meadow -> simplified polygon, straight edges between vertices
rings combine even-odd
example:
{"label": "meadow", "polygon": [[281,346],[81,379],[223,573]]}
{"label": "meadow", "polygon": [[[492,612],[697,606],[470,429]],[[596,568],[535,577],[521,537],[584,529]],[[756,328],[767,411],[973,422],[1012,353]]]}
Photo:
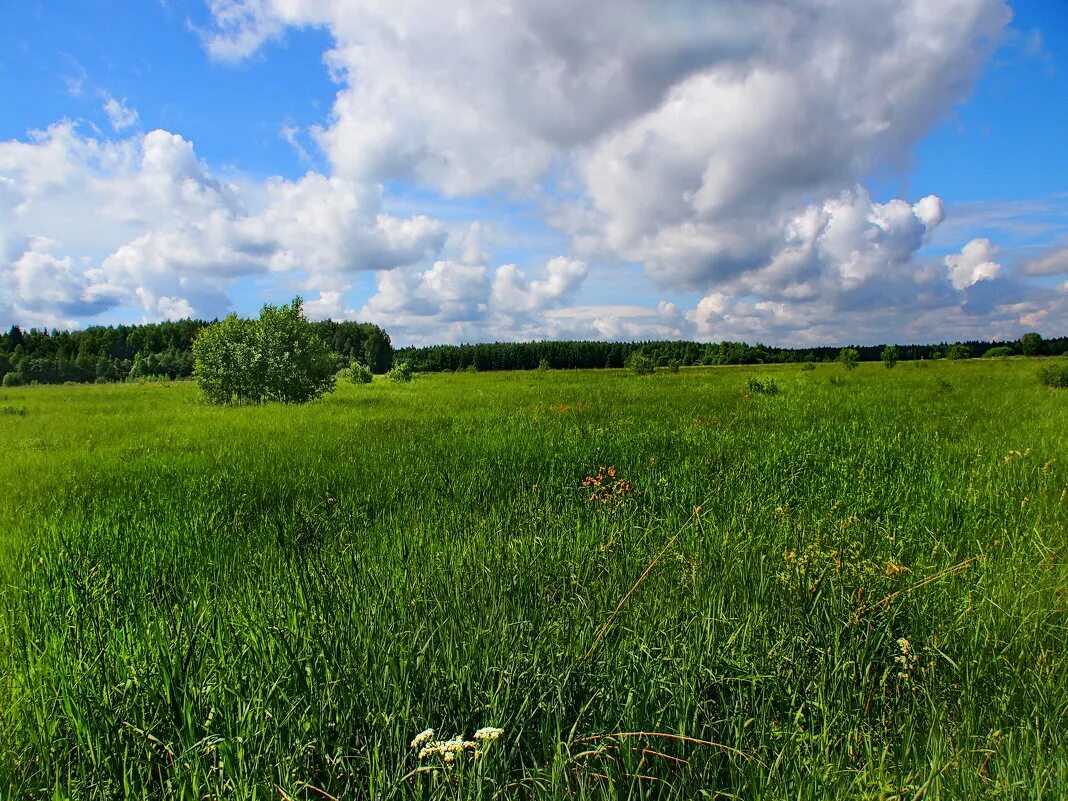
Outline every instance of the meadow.
{"label": "meadow", "polygon": [[640,377],[618,370],[419,375],[412,384],[341,385],[334,395],[304,406],[211,407],[190,382],[16,388],[0,390],[0,794],[3,799],[682,799],[1068,799],[1068,392],[1040,386],[1033,359],[878,364],[685,369]]}

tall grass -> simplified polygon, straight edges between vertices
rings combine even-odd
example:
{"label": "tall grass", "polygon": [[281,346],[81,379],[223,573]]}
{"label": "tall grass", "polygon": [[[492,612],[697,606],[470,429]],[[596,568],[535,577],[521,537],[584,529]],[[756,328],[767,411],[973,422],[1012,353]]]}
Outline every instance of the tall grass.
{"label": "tall grass", "polygon": [[[0,417],[0,515],[0,796],[7,798],[208,798],[289,799],[430,798],[1059,799],[1068,797],[1068,533],[1068,394],[1041,388],[1026,362],[939,362],[920,372],[865,365],[831,385],[841,367],[687,369],[640,379],[618,371],[419,376],[413,384],[342,385],[334,397],[303,407],[212,408],[199,402],[192,384],[21,388],[0,392],[0,401],[27,411]],[[483,725],[505,729],[480,757],[420,759],[410,741],[425,728],[468,739]],[[581,485],[603,466],[632,488],[602,503]],[[777,395],[747,392],[749,378],[772,376]]]}

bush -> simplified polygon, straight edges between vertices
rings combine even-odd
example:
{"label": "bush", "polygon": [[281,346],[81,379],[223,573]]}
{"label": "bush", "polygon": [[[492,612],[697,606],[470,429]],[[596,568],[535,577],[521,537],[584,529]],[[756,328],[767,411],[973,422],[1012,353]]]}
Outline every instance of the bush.
{"label": "bush", "polygon": [[395,383],[407,383],[412,381],[413,376],[413,372],[409,362],[402,361],[395,364],[386,374],[386,378]]}
{"label": "bush", "polygon": [[989,349],[983,354],[983,358],[1003,358],[1013,356],[1014,352],[1013,348],[1008,346],[997,346]]}
{"label": "bush", "polygon": [[857,349],[853,348],[844,348],[840,350],[837,360],[848,370],[853,370],[858,366],[859,360],[859,353]]}
{"label": "bush", "polygon": [[888,345],[881,351],[881,359],[887,369],[893,369],[898,363],[900,354],[896,345]]}
{"label": "bush", "polygon": [[373,379],[373,375],[371,369],[367,366],[354,360],[346,370],[342,371],[343,377],[352,383],[358,385],[371,383]]}
{"label": "bush", "polygon": [[1041,383],[1050,388],[1068,388],[1068,360],[1059,360],[1057,362],[1043,366],[1038,372],[1038,377]]}
{"label": "bush", "polygon": [[15,387],[25,385],[25,379],[21,374],[12,372],[4,375],[2,383],[3,387]]}
{"label": "bush", "polygon": [[958,343],[951,346],[946,353],[946,358],[952,360],[968,359],[972,357],[971,347],[962,343]]}
{"label": "bush", "polygon": [[546,358],[541,358],[536,369],[540,372],[547,372],[551,370],[551,366],[549,362]]}
{"label": "bush", "polygon": [[747,383],[747,390],[752,393],[771,395],[775,395],[779,393],[780,388],[776,381],[769,377],[759,379],[755,377],[750,377]]}
{"label": "bush", "polygon": [[629,356],[626,361],[626,366],[634,375],[648,375],[654,373],[655,369],[655,364],[652,359],[639,351],[636,351]]}
{"label": "bush", "polygon": [[816,366],[812,361],[807,361],[802,363],[800,369],[803,371],[812,371],[816,370]]}
{"label": "bush", "polygon": [[675,359],[670,359],[667,364],[667,367],[671,372],[676,374],[680,372],[681,366],[679,361]]}
{"label": "bush", "polygon": [[288,305],[278,307],[264,305],[258,320],[241,319],[234,314],[203,329],[194,341],[195,373],[200,388],[209,403],[222,404],[237,402],[256,403],[275,401],[286,403],[300,403],[312,400],[335,388],[335,356],[303,314],[302,301],[298,296]]}

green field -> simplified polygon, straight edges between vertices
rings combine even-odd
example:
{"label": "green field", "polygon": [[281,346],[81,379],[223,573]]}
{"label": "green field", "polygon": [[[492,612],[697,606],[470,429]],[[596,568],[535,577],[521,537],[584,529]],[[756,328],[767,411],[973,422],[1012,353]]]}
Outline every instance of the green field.
{"label": "green field", "polygon": [[[1068,392],[1040,386],[1033,360],[882,365],[691,369],[639,378],[622,371],[421,375],[411,384],[342,385],[333,397],[301,407],[214,408],[201,403],[192,383],[17,388],[0,391],[0,798],[360,799],[369,798],[1068,799]],[[468,738],[483,725],[503,728],[501,739],[447,762],[408,746],[421,730]],[[595,501],[583,481],[613,467],[620,492]],[[776,395],[746,392],[747,379],[771,376],[781,389]]]}

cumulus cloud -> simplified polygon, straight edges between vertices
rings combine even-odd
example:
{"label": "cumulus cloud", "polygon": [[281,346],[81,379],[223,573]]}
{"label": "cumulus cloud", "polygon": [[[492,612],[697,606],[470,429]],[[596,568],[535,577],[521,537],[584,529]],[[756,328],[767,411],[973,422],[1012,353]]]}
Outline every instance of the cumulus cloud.
{"label": "cumulus cloud", "polygon": [[1001,265],[995,260],[996,250],[989,239],[982,238],[972,240],[964,246],[959,254],[948,256],[944,259],[952,285],[959,290],[964,290],[982,281],[989,281],[995,279],[1001,271]]}
{"label": "cumulus cloud", "polygon": [[[0,142],[0,271],[11,299],[7,317],[19,310],[88,316],[120,303],[140,306],[150,318],[222,314],[230,305],[227,288],[236,277],[262,273],[302,273],[329,288],[362,271],[388,270],[433,256],[445,241],[443,225],[421,214],[401,219],[382,212],[378,188],[312,172],[293,182],[276,177],[261,184],[216,176],[197,156],[191,141],[162,129],[115,141],[83,137],[72,123],[60,123],[24,142]],[[54,275],[58,294],[42,294],[43,275]],[[38,319],[29,313],[23,323]]]}
{"label": "cumulus cloud", "polygon": [[[399,341],[579,335],[609,337],[739,334],[787,342],[933,330],[939,319],[961,331],[1045,309],[1025,284],[1004,280],[992,243],[974,240],[943,261],[924,256],[934,231],[947,229],[942,201],[934,195],[918,199],[873,198],[863,181],[876,170],[907,171],[914,146],[962,100],[1012,17],[1005,0],[676,0],[500,0],[207,0],[214,24],[201,34],[216,59],[241,60],[291,27],[320,26],[333,36],[324,64],[339,87],[329,117],[303,131],[284,123],[280,134],[301,153],[317,147],[330,168],[292,180],[254,181],[210,168],[180,134],[160,131],[109,141],[93,140],[64,123],[22,142],[0,143],[0,269],[12,270],[33,236],[53,240],[47,251],[87,285],[70,297],[124,296],[156,317],[176,312],[217,313],[234,278],[264,273],[286,276],[312,295],[310,313],[369,317],[385,324]],[[519,264],[500,264],[478,206],[503,198],[524,203],[563,241]],[[391,215],[388,188],[399,184],[445,208],[457,196],[475,197],[446,223],[418,213]],[[643,298],[597,305],[588,277],[595,268],[608,286],[634,268],[644,269]],[[347,301],[357,273],[373,271],[377,288],[363,306]],[[1020,274],[1058,275],[1061,257],[1053,252],[1020,266]],[[117,131],[136,126],[136,114],[114,99],[109,114]]]}
{"label": "cumulus cloud", "polygon": [[[451,196],[503,189],[543,201],[547,221],[569,235],[578,257],[639,263],[663,288],[711,297],[747,298],[744,319],[772,321],[777,330],[805,323],[805,305],[833,314],[917,296],[919,307],[961,306],[965,288],[991,275],[991,261],[954,269],[948,284],[919,253],[946,214],[939,197],[875,202],[859,182],[879,167],[907,168],[914,145],[962,99],[1012,17],[1004,0],[881,0],[860,4],[838,0],[758,0],[743,4],[719,0],[688,0],[669,4],[627,0],[513,0],[488,5],[478,2],[307,0],[220,0],[212,49],[240,55],[289,26],[323,25],[335,38],[326,60],[340,86],[331,117],[315,134],[335,173],[355,179],[407,179]],[[546,287],[525,281],[518,267],[503,267],[493,276],[491,300],[536,306]]]}

